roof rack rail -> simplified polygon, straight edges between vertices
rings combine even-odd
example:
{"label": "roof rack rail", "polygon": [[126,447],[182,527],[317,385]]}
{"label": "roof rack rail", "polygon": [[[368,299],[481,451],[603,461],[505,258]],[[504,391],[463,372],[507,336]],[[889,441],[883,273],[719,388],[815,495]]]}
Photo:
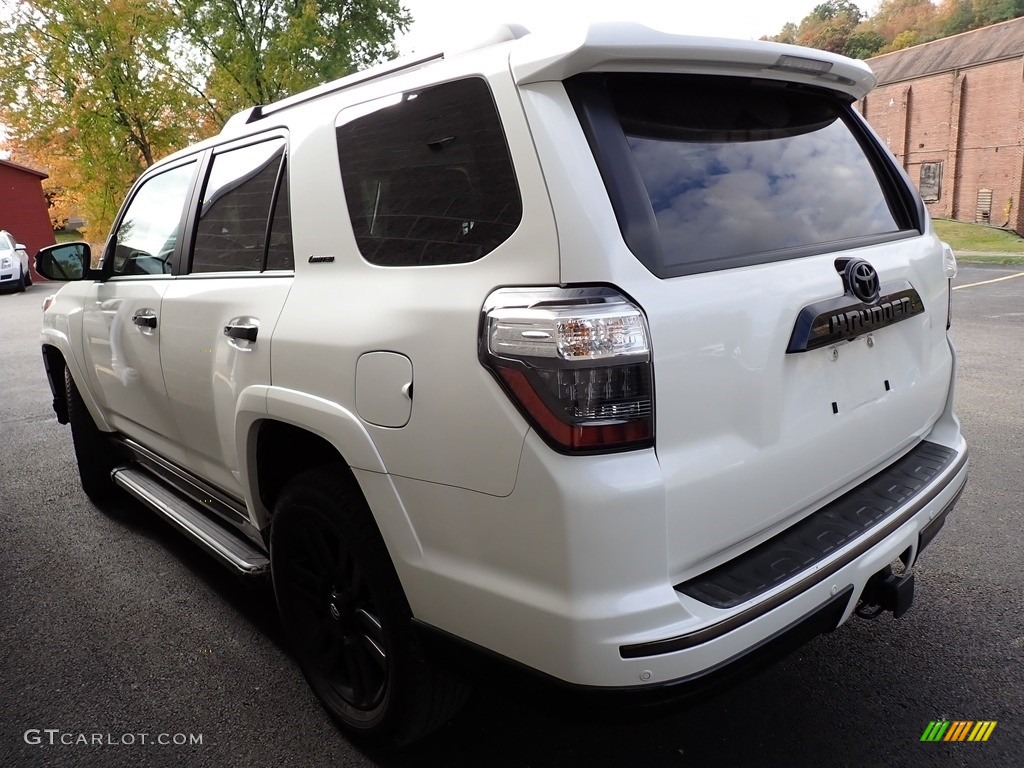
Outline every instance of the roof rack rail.
{"label": "roof rack rail", "polygon": [[428,56],[414,59],[404,58],[355,73],[285,98],[267,105],[257,105],[238,112],[230,118],[223,127],[221,133],[225,133],[232,129],[257,121],[273,113],[376,79],[388,76],[405,70],[417,68],[444,58],[444,54],[439,52]]}
{"label": "roof rack rail", "polygon": [[358,85],[403,71],[413,69],[463,53],[522,38],[530,33],[530,29],[518,24],[510,23],[498,25],[483,36],[471,42],[469,46],[441,52],[418,58],[405,57],[358,72],[266,105],[257,105],[238,112],[225,123],[221,133],[229,133],[242,126],[259,120],[273,113]]}

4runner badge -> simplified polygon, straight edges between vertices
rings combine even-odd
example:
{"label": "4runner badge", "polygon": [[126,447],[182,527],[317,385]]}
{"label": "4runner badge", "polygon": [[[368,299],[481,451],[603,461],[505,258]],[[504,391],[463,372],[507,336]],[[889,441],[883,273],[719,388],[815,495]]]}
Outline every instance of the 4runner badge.
{"label": "4runner badge", "polygon": [[877,274],[868,262],[855,260],[847,264],[843,276],[848,290],[844,296],[815,303],[804,307],[799,313],[786,353],[799,353],[827,346],[865,334],[921,314],[925,311],[923,302],[915,288],[908,281],[899,281],[879,287]]}

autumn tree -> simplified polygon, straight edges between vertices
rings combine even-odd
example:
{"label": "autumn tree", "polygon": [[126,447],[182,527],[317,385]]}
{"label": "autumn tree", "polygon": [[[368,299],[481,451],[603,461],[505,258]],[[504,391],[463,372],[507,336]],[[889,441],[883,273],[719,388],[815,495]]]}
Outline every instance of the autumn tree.
{"label": "autumn tree", "polygon": [[937,11],[936,6],[929,0],[882,0],[877,10],[865,23],[865,27],[881,35],[884,40],[891,42],[903,32],[914,32],[919,41],[933,39],[941,35],[936,23]]}
{"label": "autumn tree", "polygon": [[411,18],[396,0],[170,0],[178,17],[178,25],[189,43],[204,54],[211,67],[204,91],[222,120],[237,110],[257,104],[264,104],[341,76],[395,54],[394,37],[408,28]]}
{"label": "autumn tree", "polygon": [[937,10],[936,15],[939,25],[941,36],[950,36],[974,29],[976,25],[973,0],[943,0]]}
{"label": "autumn tree", "polygon": [[886,43],[884,37],[875,31],[869,30],[860,30],[852,33],[847,39],[843,52],[844,54],[853,58],[864,59],[876,54]]}
{"label": "autumn tree", "polygon": [[[52,179],[80,203],[92,237],[103,237],[131,181],[162,155],[191,141],[203,127],[205,114],[197,85],[183,78],[175,65],[170,8],[157,0],[9,0],[7,18],[0,23],[0,122],[5,123],[23,153],[46,161]],[[70,173],[67,178],[58,178],[54,168]]]}
{"label": "autumn tree", "polygon": [[102,237],[134,177],[162,156],[216,131],[233,112],[250,105],[266,103],[395,55],[394,37],[412,21],[396,0],[2,0],[6,14],[0,21],[0,123],[7,124],[18,152],[42,162],[67,200],[77,201],[90,225],[89,237]]}
{"label": "autumn tree", "polygon": [[1024,15],[1024,0],[974,0],[975,26],[985,26],[1018,17]]}
{"label": "autumn tree", "polygon": [[839,53],[844,53],[848,41],[863,16],[858,6],[848,0],[828,0],[816,6],[796,27],[788,23],[779,34],[770,38],[778,42],[787,42]]}
{"label": "autumn tree", "polygon": [[814,7],[808,17],[824,21],[845,18],[853,18],[858,20],[863,17],[863,13],[857,5],[849,0],[828,0]]}
{"label": "autumn tree", "polygon": [[923,42],[920,33],[916,30],[904,30],[895,36],[891,42],[880,50],[880,53],[887,53],[908,48]]}
{"label": "autumn tree", "polygon": [[857,58],[863,58],[900,49],[1018,17],[1024,16],[1024,0],[942,0],[938,3],[928,0],[882,0],[873,15],[865,18],[856,5],[846,0],[828,0],[813,9],[798,25],[788,21],[777,35],[762,38],[782,42],[793,43],[842,53]]}
{"label": "autumn tree", "polygon": [[798,26],[794,23],[788,21],[777,35],[761,38],[777,42],[789,44],[797,44],[798,33],[799,31]]}

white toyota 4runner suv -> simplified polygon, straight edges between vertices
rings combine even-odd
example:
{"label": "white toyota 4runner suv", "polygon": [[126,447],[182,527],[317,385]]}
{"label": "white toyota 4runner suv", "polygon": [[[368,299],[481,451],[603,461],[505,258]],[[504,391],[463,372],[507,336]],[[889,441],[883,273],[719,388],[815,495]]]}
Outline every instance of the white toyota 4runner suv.
{"label": "white toyota 4runner suv", "polygon": [[389,64],[238,115],[214,138],[170,156],[147,171],[130,191],[96,269],[87,244],[51,246],[36,257],[40,273],[68,281],[45,311],[41,344],[59,421],[70,423],[84,491],[99,502],[117,487],[135,496],[239,572],[271,575],[283,624],[310,685],[331,714],[350,734],[405,743],[445,721],[465,697],[464,662],[483,656],[574,691],[674,696],[782,646],[837,627],[855,612],[906,611],[912,598],[912,567],[955,503],[967,477],[967,449],[952,409],[956,355],[948,337],[953,253],[941,243],[905,173],[853,107],[875,84],[865,64],[810,49],[672,35],[633,25],[595,25],[579,36],[531,35],[517,28],[475,50]]}

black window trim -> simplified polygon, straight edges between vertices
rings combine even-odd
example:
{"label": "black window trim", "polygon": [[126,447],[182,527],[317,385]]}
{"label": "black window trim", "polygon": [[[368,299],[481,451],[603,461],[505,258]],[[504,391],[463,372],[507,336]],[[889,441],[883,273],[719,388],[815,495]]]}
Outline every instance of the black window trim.
{"label": "black window trim", "polygon": [[585,73],[566,80],[563,84],[590,147],[616,217],[625,244],[638,260],[654,275],[664,279],[777,262],[916,237],[924,233],[924,205],[903,169],[894,162],[894,158],[868,123],[853,109],[849,100],[827,89],[793,84],[793,88],[829,97],[834,100],[841,117],[865,152],[900,229],[895,232],[867,235],[859,237],[669,266],[663,264],[663,252],[654,210],[640,171],[600,73]]}
{"label": "black window trim", "polygon": [[[286,139],[282,156],[278,167],[270,203],[268,215],[264,233],[264,253],[260,275],[269,271],[280,272],[294,271],[294,247],[293,249],[292,270],[268,270],[272,234],[277,214],[277,208],[280,198],[281,188],[288,170],[288,147]],[[289,228],[291,228],[291,219],[289,210]],[[290,202],[291,190],[289,186],[289,204]]]}
{"label": "black window trim", "polygon": [[916,188],[905,169],[895,161],[895,157],[865,118],[849,104],[846,109],[847,123],[855,137],[861,144],[879,179],[884,191],[893,204],[900,207],[899,213],[904,217],[909,226],[909,230],[914,230],[923,235],[925,231],[926,210],[923,198],[915,192]]}

